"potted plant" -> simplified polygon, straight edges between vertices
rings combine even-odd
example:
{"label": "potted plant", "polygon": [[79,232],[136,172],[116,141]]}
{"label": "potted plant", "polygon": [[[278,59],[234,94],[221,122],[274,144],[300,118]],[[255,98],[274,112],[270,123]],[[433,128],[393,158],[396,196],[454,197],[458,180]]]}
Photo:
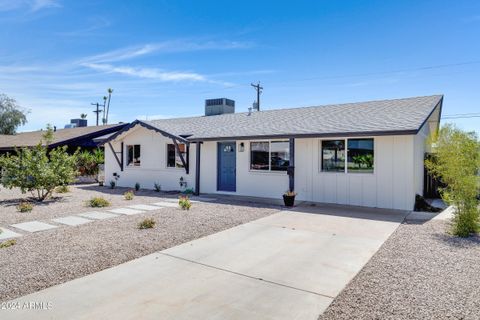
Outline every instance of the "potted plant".
{"label": "potted plant", "polygon": [[296,194],[297,193],[292,190],[293,191],[287,191],[283,194],[284,204],[287,207],[293,207],[294,205],[294,203]]}

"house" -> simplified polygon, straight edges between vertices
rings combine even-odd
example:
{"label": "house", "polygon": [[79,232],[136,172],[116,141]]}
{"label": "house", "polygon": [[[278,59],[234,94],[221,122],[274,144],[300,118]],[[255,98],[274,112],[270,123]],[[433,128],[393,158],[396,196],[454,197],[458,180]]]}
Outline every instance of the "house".
{"label": "house", "polygon": [[[100,138],[116,132],[126,126],[128,124],[115,124],[99,126],[86,126],[86,119],[84,122],[85,126],[73,127],[62,129],[54,129],[53,136],[53,141],[49,144],[49,148],[55,148],[59,146],[68,146],[68,151],[73,152],[78,148],[89,150],[97,148],[102,141]],[[8,152],[13,153],[16,148],[36,146],[42,139],[46,131],[40,130],[36,131],[19,133],[12,135],[0,135],[0,155]]]}
{"label": "house", "polygon": [[416,194],[423,194],[424,154],[429,151],[427,136],[438,128],[441,114],[443,95],[286,109],[234,113],[234,101],[227,99],[206,100],[205,116],[147,121],[136,120],[108,138],[105,143],[106,156],[105,175],[107,181],[115,179],[118,186],[132,187],[137,182],[144,188],[153,188],[154,183],[159,183],[163,190],[178,190],[184,188],[193,188],[196,193],[227,194],[274,198],[279,199],[287,189],[296,190],[299,200],[373,207],[412,210]]}

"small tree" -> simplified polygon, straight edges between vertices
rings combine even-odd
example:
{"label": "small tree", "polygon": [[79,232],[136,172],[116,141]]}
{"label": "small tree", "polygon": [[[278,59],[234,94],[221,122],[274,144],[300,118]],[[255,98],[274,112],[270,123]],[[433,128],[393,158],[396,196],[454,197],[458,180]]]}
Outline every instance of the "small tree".
{"label": "small tree", "polygon": [[66,185],[72,182],[76,175],[76,163],[77,153],[70,155],[67,152],[67,146],[61,147],[48,151],[48,142],[51,137],[51,132],[47,129],[44,138],[47,142],[44,146],[41,141],[37,146],[30,148],[16,149],[16,155],[12,155],[8,154],[0,157],[0,166],[3,171],[0,181],[3,186],[10,189],[16,187],[20,188],[22,193],[31,192],[40,201],[45,200],[53,191],[57,186]]}
{"label": "small tree", "polygon": [[19,106],[16,100],[11,98],[4,94],[0,94],[0,134],[12,135],[16,133],[16,129],[21,125],[23,125],[27,122],[26,115],[28,112]]}
{"label": "small tree", "polygon": [[434,156],[433,158],[426,160],[427,169],[436,177],[441,179],[447,186],[440,190],[443,199],[455,207],[455,214],[453,222],[453,233],[464,238],[480,230],[478,201],[477,197],[479,193],[480,152],[480,142],[476,133],[463,131],[450,124],[446,124],[437,134],[432,137]]}

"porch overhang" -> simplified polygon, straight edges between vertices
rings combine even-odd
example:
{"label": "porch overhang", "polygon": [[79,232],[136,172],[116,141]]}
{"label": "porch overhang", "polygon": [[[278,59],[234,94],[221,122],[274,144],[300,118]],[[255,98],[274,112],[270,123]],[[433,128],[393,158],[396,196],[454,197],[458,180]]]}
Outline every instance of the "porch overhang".
{"label": "porch overhang", "polygon": [[[127,125],[120,130],[110,136],[106,138],[102,141],[102,145],[108,144],[114,154],[119,165],[123,172],[123,141],[122,144],[122,160],[118,159],[116,152],[113,149],[111,142],[113,141],[123,134],[133,129],[137,126],[140,126],[146,129],[154,131],[166,137],[171,139],[179,155],[186,172],[186,174],[189,174],[189,149],[190,141],[180,136],[175,135],[144,122],[140,120],[136,120],[131,123]],[[187,160],[183,155],[178,146],[179,143],[184,143],[187,148]]]}

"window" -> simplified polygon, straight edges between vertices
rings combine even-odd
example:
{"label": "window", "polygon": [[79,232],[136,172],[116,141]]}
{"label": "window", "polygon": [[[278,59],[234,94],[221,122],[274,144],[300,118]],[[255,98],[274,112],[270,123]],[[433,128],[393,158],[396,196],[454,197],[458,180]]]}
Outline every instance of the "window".
{"label": "window", "polygon": [[345,172],[345,140],[325,140],[321,142],[322,148],[322,171],[331,172]]}
{"label": "window", "polygon": [[289,159],[290,155],[289,150],[289,141],[263,141],[261,142],[251,142],[250,147],[251,152],[250,157],[250,170],[276,171],[286,171],[289,165]]}
{"label": "window", "polygon": [[290,156],[289,151],[289,141],[272,141],[270,145],[270,151],[271,171],[286,171],[289,165],[289,160]]}
{"label": "window", "polygon": [[329,172],[367,173],[374,173],[374,138],[362,138],[360,139],[328,140],[321,141],[321,167],[322,171]]}
{"label": "window", "polygon": [[141,151],[140,145],[127,145],[127,165],[130,166],[140,166],[140,156],[141,154],[140,149]]}
{"label": "window", "polygon": [[269,142],[251,142],[251,161],[250,168],[253,170],[269,170]]}
{"label": "window", "polygon": [[[178,153],[174,144],[167,144],[167,167],[178,168],[184,168],[184,166],[181,159],[180,154]],[[178,149],[179,147],[180,152],[183,156],[183,157],[186,162],[186,145],[184,144],[178,144]]]}
{"label": "window", "polygon": [[374,167],[374,143],[373,139],[348,139],[348,147],[347,168],[348,172],[357,173],[373,173]]}

